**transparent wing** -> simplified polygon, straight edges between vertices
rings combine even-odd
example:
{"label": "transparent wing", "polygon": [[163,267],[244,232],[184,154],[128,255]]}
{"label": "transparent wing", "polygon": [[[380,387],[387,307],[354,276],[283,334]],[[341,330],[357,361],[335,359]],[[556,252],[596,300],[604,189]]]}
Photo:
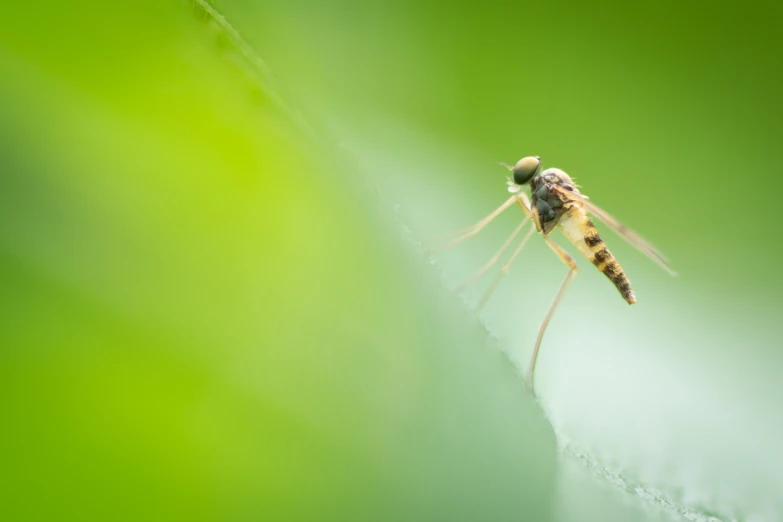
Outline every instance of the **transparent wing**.
{"label": "transparent wing", "polygon": [[676,275],[676,272],[669,266],[667,258],[654,246],[634,231],[625,226],[610,214],[587,199],[587,197],[577,192],[573,192],[559,187],[554,188],[567,199],[581,205],[585,211],[593,215],[613,230],[631,245],[646,255],[665,270],[672,275]]}

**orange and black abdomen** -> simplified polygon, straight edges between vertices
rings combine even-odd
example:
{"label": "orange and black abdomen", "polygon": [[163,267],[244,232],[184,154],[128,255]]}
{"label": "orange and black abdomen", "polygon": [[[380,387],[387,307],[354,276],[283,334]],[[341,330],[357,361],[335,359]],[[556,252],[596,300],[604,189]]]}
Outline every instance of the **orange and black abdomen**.
{"label": "orange and black abdomen", "polygon": [[630,304],[634,304],[637,300],[632,290],[630,282],[624,272],[620,265],[608,249],[591,221],[587,218],[586,223],[587,230],[584,237],[584,242],[592,254],[589,258],[592,263],[614,284],[624,299]]}
{"label": "orange and black abdomen", "polygon": [[566,174],[558,169],[549,169],[531,180],[531,203],[534,215],[538,216],[537,228],[544,234],[549,234],[554,227],[560,228],[566,238],[580,250],[616,287],[624,299],[630,304],[636,303],[636,298],[632,290],[631,285],[622,268],[606,246],[594,225],[581,206],[573,201],[579,193],[572,181]]}

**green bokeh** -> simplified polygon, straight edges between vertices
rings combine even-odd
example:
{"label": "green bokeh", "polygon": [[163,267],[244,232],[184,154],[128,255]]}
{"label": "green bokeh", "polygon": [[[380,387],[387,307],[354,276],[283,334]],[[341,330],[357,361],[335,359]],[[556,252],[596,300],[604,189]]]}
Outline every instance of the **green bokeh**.
{"label": "green bokeh", "polygon": [[[6,319],[0,334],[0,470],[2,520],[586,520],[677,519],[678,511],[721,519],[776,520],[782,511],[783,416],[779,415],[783,280],[778,273],[778,148],[783,78],[779,62],[781,8],[773,4],[635,4],[467,5],[403,2],[381,5],[351,3],[215,1],[226,20],[194,1],[109,4],[85,1],[7,5],[0,27],[0,311]],[[537,378],[541,409],[525,391],[521,378],[537,327],[565,270],[539,240],[529,246],[481,314],[474,314],[449,292],[495,251],[519,217],[505,214],[483,234],[429,262],[416,241],[472,223],[505,199],[503,162],[530,154],[571,173],[587,195],[662,248],[680,275],[672,279],[606,229],[600,230],[633,281],[640,304],[629,308],[587,261],[547,332]],[[466,294],[472,306],[492,279],[490,274]]]}

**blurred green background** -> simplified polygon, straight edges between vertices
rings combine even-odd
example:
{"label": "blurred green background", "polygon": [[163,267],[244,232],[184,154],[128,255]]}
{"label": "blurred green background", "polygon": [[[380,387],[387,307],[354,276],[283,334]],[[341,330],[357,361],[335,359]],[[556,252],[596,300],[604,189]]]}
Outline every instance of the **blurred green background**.
{"label": "blurred green background", "polygon": [[[782,8],[776,4],[449,3],[261,2],[245,0],[110,3],[80,0],[6,5],[0,28],[0,268],[3,326],[0,330],[0,520],[780,520],[783,516],[783,415],[780,411],[783,311],[777,196],[783,187],[778,158],[783,77],[780,66]],[[538,403],[525,391],[522,379],[537,328],[566,269],[536,237],[479,315],[470,310],[494,275],[489,273],[461,299],[451,291],[496,251],[520,217],[510,212],[469,242],[429,259],[418,241],[473,223],[506,199],[504,163],[534,154],[571,174],[590,198],[661,247],[679,274],[673,279],[599,224],[606,241],[629,275],[640,303],[630,308],[587,260],[547,331],[537,371]]]}

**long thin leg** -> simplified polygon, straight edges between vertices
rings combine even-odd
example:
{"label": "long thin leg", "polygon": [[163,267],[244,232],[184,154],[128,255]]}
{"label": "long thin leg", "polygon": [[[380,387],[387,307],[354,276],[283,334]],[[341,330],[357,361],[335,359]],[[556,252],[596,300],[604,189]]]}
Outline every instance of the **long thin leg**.
{"label": "long thin leg", "polygon": [[421,242],[428,243],[438,243],[445,240],[464,234],[470,231],[478,225],[478,223],[474,223],[474,224],[458,229],[450,231],[439,236],[434,237],[425,239]]}
{"label": "long thin leg", "polygon": [[535,367],[540,346],[544,333],[549,322],[553,315],[555,310],[569,286],[578,273],[578,268],[572,256],[545,235],[544,238],[547,243],[555,253],[569,268],[569,270],[549,310],[540,327],[532,355],[528,372],[528,385],[532,393],[535,395],[534,386],[534,375]]}
{"label": "long thin leg", "polygon": [[487,290],[478,304],[476,308],[476,312],[480,310],[486,302],[502,278],[504,276],[508,273],[511,265],[535,230],[532,226],[528,233],[524,237],[522,241],[507,262],[501,269],[493,282]]}
{"label": "long thin leg", "polygon": [[525,215],[532,218],[533,216],[531,210],[531,205],[530,201],[527,196],[524,192],[519,192],[515,194],[517,198],[517,203]]}
{"label": "long thin leg", "polygon": [[480,268],[466,281],[455,289],[455,293],[460,293],[475,282],[479,278],[490,268],[499,261],[500,258],[505,252],[516,237],[520,232],[529,218],[525,217],[493,257],[492,257]]}
{"label": "long thin leg", "polygon": [[517,195],[511,197],[498,208],[481,220],[473,225],[457,231],[452,232],[435,239],[436,241],[462,234],[462,235],[451,241],[439,247],[431,249],[427,253],[432,254],[439,252],[457,244],[477,234],[499,215],[517,201]]}
{"label": "long thin leg", "polygon": [[[482,297],[477,307],[476,311],[480,310],[489,298],[496,287],[504,275],[508,273],[511,264],[518,255],[526,243],[532,233],[532,229],[523,239],[522,243],[519,245],[507,263],[501,269],[498,275]],[[537,222],[538,218],[534,208],[531,213],[531,206],[529,200],[524,192],[520,192],[515,195],[517,204],[525,215],[527,219],[533,219],[536,224],[535,228],[539,228]],[[473,277],[478,277],[495,262],[503,253],[513,239],[513,235],[500,251],[481,269],[479,274]],[[526,220],[520,224],[520,229],[524,224]],[[518,232],[515,231],[514,236]]]}

